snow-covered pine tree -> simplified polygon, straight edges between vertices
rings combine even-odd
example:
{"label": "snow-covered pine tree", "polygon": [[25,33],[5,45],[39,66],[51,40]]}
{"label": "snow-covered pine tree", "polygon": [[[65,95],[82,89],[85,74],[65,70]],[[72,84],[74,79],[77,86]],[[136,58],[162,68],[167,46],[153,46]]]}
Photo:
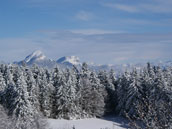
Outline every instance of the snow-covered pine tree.
{"label": "snow-covered pine tree", "polygon": [[167,90],[172,91],[172,78],[171,80],[172,74],[172,67],[167,67],[164,71],[164,79],[166,80],[167,84]]}
{"label": "snow-covered pine tree", "polygon": [[66,116],[66,119],[69,119],[66,113],[67,113],[67,109],[65,107],[68,100],[67,95],[67,89],[69,88],[65,87],[66,85],[66,79],[64,74],[61,74],[61,76],[58,82],[58,84],[55,91],[56,91],[55,94],[55,103],[56,101],[55,106],[56,107],[55,112],[56,116],[54,117],[59,118],[65,118]]}
{"label": "snow-covered pine tree", "polygon": [[[164,75],[167,75],[163,69],[162,71],[162,68],[155,66],[151,70],[153,74],[150,74],[150,72],[148,69],[149,72],[145,72],[146,70],[143,70],[142,74],[141,72],[141,82],[144,89],[144,92],[146,92],[146,95],[139,99],[139,104],[136,105],[137,113],[137,117],[134,117],[138,120],[142,121],[144,124],[145,128],[152,128],[156,129],[165,128],[170,129],[172,126],[172,116],[171,99],[172,91],[167,88],[168,86],[168,82],[165,77]],[[139,124],[135,123],[134,125],[140,126]]]}
{"label": "snow-covered pine tree", "polygon": [[93,113],[92,115],[91,109],[90,106],[91,108],[90,98],[91,94],[91,90],[90,75],[91,73],[89,69],[88,70],[88,66],[85,62],[84,64],[83,62],[80,74],[80,79],[79,77],[80,81],[79,79],[81,89],[80,92],[81,96],[80,97],[79,102],[81,105],[82,112],[82,116],[83,118],[86,117],[92,117]]}
{"label": "snow-covered pine tree", "polygon": [[32,72],[30,68],[25,67],[23,70],[25,71],[24,74],[24,78],[26,82],[27,86],[27,91],[29,96],[28,100],[29,98],[30,103],[34,109],[34,111],[38,111],[39,110],[39,106],[38,97],[39,89],[37,85],[36,86],[36,82],[35,80]]}
{"label": "snow-covered pine tree", "polygon": [[100,81],[96,75],[96,73],[95,72],[91,72],[90,77],[90,85],[91,89],[90,93],[91,91],[90,96],[90,107],[92,115],[92,116],[101,117],[104,115],[105,109],[105,102],[104,98],[105,100],[104,96],[106,95],[105,87],[100,83]]}
{"label": "snow-covered pine tree", "polygon": [[81,71],[81,74],[79,79],[81,90],[81,95],[80,100],[81,106],[83,113],[82,117],[96,117],[94,116],[101,117],[104,113],[104,99],[105,93],[104,86],[100,84],[100,80],[97,77],[95,73],[90,71],[86,63],[83,63]]}
{"label": "snow-covered pine tree", "polygon": [[8,65],[1,65],[1,69],[3,76],[5,80],[6,85],[10,84],[8,82],[8,81],[12,81],[12,75],[11,77],[12,73],[11,75],[11,70],[10,70]]}
{"label": "snow-covered pine tree", "polygon": [[[59,107],[58,103],[58,100],[59,96],[57,94],[60,89],[61,91],[62,86],[63,88],[64,82],[64,76],[62,79],[62,72],[57,66],[53,69],[52,76],[52,84],[54,88],[54,89],[51,100],[52,101],[52,105],[51,116],[53,118],[57,118],[58,112],[58,105]],[[61,82],[62,80],[62,84]]]}
{"label": "snow-covered pine tree", "polygon": [[77,67],[73,65],[72,70],[71,68],[72,75],[73,73],[76,79],[76,88],[77,96],[78,98],[82,95],[80,93],[81,87],[80,81],[81,75],[81,74]]}
{"label": "snow-covered pine tree", "polygon": [[0,73],[0,92],[3,92],[6,86],[4,78],[1,72]]}
{"label": "snow-covered pine tree", "polygon": [[125,95],[127,95],[127,91],[129,84],[130,77],[130,73],[127,71],[119,77],[118,85],[117,90],[117,94],[118,104],[116,108],[116,112],[121,115],[125,116],[125,105],[127,100],[127,96]]}
{"label": "snow-covered pine tree", "polygon": [[81,78],[80,80],[81,76],[80,72],[76,66],[73,66],[71,70],[71,73],[74,74],[76,83],[76,93],[77,99],[76,97],[77,101],[76,99],[77,103],[76,105],[80,106],[79,105],[79,99],[81,96],[81,83],[80,82]]}
{"label": "snow-covered pine tree", "polygon": [[156,70],[155,77],[153,85],[150,96],[157,100],[162,99],[163,95],[163,91],[168,88],[167,82],[164,77],[164,73],[161,69],[160,67],[156,67]]}
{"label": "snow-covered pine tree", "polygon": [[[149,64],[151,63],[147,63],[147,70],[146,68],[147,72],[146,70],[148,78],[146,79],[148,79],[147,82],[147,89],[145,90],[150,91],[153,89],[154,85],[153,82],[154,84],[155,76],[155,66],[153,67]],[[150,93],[149,93],[147,94],[152,94]]]}
{"label": "snow-covered pine tree", "polygon": [[127,88],[127,95],[126,93],[127,99],[125,105],[125,111],[127,114],[128,115],[131,117],[135,118],[137,114],[136,110],[136,106],[140,103],[138,102],[141,101],[143,97],[142,94],[143,93],[141,85],[140,78],[139,74],[138,74],[136,69],[134,69],[131,74],[128,87]]}
{"label": "snow-covered pine tree", "polygon": [[66,90],[66,93],[67,101],[65,106],[67,110],[67,115],[69,118],[70,119],[80,118],[81,116],[80,114],[82,113],[81,108],[79,105],[78,106],[76,101],[78,100],[77,97],[78,97],[77,94],[77,80],[76,76],[73,72],[73,71],[67,68],[65,72],[65,77],[66,83],[65,83],[66,85],[64,86],[64,90]]}
{"label": "snow-covered pine tree", "polygon": [[65,70],[67,71],[61,72],[60,73],[60,77],[56,68],[56,73],[54,77],[54,83],[55,89],[56,93],[55,91],[56,111],[55,109],[56,118],[65,118],[67,119],[80,118],[80,112],[79,107],[76,106],[76,86],[77,80],[75,75],[71,73],[72,72],[68,69]]}
{"label": "snow-covered pine tree", "polygon": [[12,67],[10,67],[7,65],[5,65],[4,68],[3,76],[5,80],[6,86],[10,85],[14,85],[13,75],[14,71],[13,71]]}
{"label": "snow-covered pine tree", "polygon": [[13,102],[16,96],[15,87],[16,89],[15,84],[13,80],[13,76],[12,69],[7,66],[9,65],[5,65],[4,67],[4,71],[3,75],[5,79],[6,86],[4,90],[3,96],[1,97],[2,101],[2,105],[3,104],[5,108],[9,110],[8,114],[12,115],[11,103]]}
{"label": "snow-covered pine tree", "polygon": [[[35,66],[32,66],[32,71],[33,77],[35,81],[34,82],[35,85],[33,90],[34,90],[35,93],[34,94],[35,97],[37,98],[38,106],[36,105],[38,111],[42,112],[44,116],[50,116],[51,109],[49,107],[50,105],[46,102],[50,100],[49,96],[49,92],[47,95],[48,89],[50,87],[46,86],[49,84],[47,84],[46,75],[44,71],[44,68],[38,67],[37,65],[33,65]],[[49,110],[47,111],[46,112],[46,107]],[[46,106],[47,105],[49,106]]]}
{"label": "snow-covered pine tree", "polygon": [[55,89],[55,87],[53,85],[52,75],[52,71],[47,70],[49,69],[44,69],[45,71],[46,80],[47,86],[46,88],[48,92],[49,92],[47,96],[48,98],[47,104],[49,104],[46,109],[47,110],[49,114],[48,117],[51,117],[51,115],[53,107],[53,100],[54,102],[53,97]]}
{"label": "snow-covered pine tree", "polygon": [[108,114],[114,113],[115,111],[116,103],[117,105],[116,98],[115,83],[115,76],[113,71],[111,69],[110,73],[108,73],[105,71],[100,71],[98,74],[98,78],[100,79],[100,83],[105,87],[106,94],[104,94],[105,104],[106,102],[105,108],[105,112]]}
{"label": "snow-covered pine tree", "polygon": [[38,75],[39,80],[39,84],[38,82],[39,88],[39,98],[40,110],[43,114],[44,116],[49,117],[50,117],[52,106],[51,108],[52,104],[51,106],[51,99],[50,101],[51,97],[52,91],[53,88],[50,82],[48,82],[48,80],[46,79],[48,79],[46,75],[48,75],[44,72],[46,72],[45,69],[42,69],[39,76]]}
{"label": "snow-covered pine tree", "polygon": [[5,81],[1,72],[0,73],[0,104],[2,104],[2,102],[4,91],[6,87]]}
{"label": "snow-covered pine tree", "polygon": [[115,73],[115,72],[112,68],[109,73],[109,78],[111,82],[114,86],[111,88],[114,89],[114,88],[117,89],[117,79]]}
{"label": "snow-covered pine tree", "polygon": [[12,114],[15,121],[15,128],[20,129],[29,129],[33,127],[34,127],[34,120],[33,116],[35,115],[35,112],[34,112],[29,100],[29,96],[27,90],[27,85],[24,79],[23,72],[18,69],[18,72],[16,73],[17,77],[16,84],[15,88],[12,89],[15,90],[11,93],[15,93],[14,98],[11,103],[10,110],[11,112],[12,110]]}
{"label": "snow-covered pine tree", "polygon": [[87,78],[91,77],[90,76],[91,71],[90,70],[88,67],[87,63],[84,62],[82,65],[81,72],[81,76]]}

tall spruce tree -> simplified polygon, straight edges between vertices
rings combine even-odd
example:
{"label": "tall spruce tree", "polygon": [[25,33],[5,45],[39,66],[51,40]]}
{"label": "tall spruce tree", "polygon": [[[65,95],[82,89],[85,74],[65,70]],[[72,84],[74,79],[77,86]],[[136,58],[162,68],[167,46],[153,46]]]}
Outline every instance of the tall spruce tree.
{"label": "tall spruce tree", "polygon": [[128,113],[129,116],[132,117],[136,117],[137,114],[136,109],[136,104],[137,106],[139,102],[142,98],[143,97],[142,94],[143,93],[141,85],[140,78],[139,74],[138,74],[136,69],[134,69],[131,74],[130,81],[129,79],[129,84],[127,88],[127,95],[126,93],[127,99],[125,105],[125,112]]}
{"label": "tall spruce tree", "polygon": [[102,117],[104,115],[105,109],[105,99],[104,97],[106,93],[105,88],[100,82],[100,81],[94,72],[91,72],[90,77],[90,85],[91,89],[90,98],[91,105],[90,103],[91,108],[90,106],[92,114],[92,115],[98,117]]}
{"label": "tall spruce tree", "polygon": [[125,105],[127,100],[127,96],[125,95],[127,95],[127,91],[129,84],[130,75],[129,72],[126,71],[126,72],[119,77],[117,92],[117,94],[118,104],[116,108],[116,112],[121,115],[124,115],[125,117],[125,112],[124,114],[125,110]]}

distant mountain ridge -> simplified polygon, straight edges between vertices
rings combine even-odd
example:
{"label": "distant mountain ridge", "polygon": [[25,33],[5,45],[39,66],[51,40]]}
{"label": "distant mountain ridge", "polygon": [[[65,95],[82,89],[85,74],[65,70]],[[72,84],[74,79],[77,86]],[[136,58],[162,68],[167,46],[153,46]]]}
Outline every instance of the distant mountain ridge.
{"label": "distant mountain ridge", "polygon": [[[29,66],[33,66],[31,65],[35,64],[42,67],[53,68],[56,66],[63,67],[72,67],[74,65],[78,67],[81,67],[82,63],[80,61],[79,57],[75,56],[65,56],[58,59],[56,61],[48,58],[39,50],[35,51],[29,55],[23,60],[18,62],[14,62],[15,64],[22,65],[24,63]],[[108,70],[113,69],[117,72],[124,72],[127,68],[127,70],[129,69],[130,70],[134,68],[138,69],[138,70],[147,65],[146,64],[146,63],[128,64],[110,65],[102,65],[90,64],[88,63],[89,68],[96,70],[94,71],[103,70]],[[156,62],[151,62],[151,64],[156,65],[158,65],[162,67],[172,66],[172,61],[154,61]]]}
{"label": "distant mountain ridge", "polygon": [[39,66],[51,68],[55,67],[57,65],[63,67],[70,67],[74,65],[78,66],[82,64],[81,63],[79,57],[73,56],[65,56],[60,58],[56,61],[48,58],[44,55],[42,51],[38,50],[36,51],[35,51],[27,56],[26,57],[25,59],[18,62],[13,62],[16,64],[20,65],[25,64],[29,66],[33,66],[31,65],[35,64]]}

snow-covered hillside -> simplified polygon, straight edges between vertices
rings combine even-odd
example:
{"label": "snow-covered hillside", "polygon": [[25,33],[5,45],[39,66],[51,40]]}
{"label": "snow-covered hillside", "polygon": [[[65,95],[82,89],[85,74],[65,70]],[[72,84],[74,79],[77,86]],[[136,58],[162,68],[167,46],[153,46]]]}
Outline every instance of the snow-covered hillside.
{"label": "snow-covered hillside", "polygon": [[38,66],[51,68],[56,67],[54,66],[58,64],[54,61],[46,57],[43,53],[44,52],[39,51],[41,50],[36,50],[38,51],[35,51],[29,55],[23,60],[18,62],[15,62],[15,64],[19,64],[20,65],[24,63],[30,66],[34,65],[32,64],[37,64]]}
{"label": "snow-covered hillside", "polygon": [[40,61],[46,59],[46,56],[39,50],[38,50],[34,52],[25,58],[24,60],[26,63],[36,61]]}
{"label": "snow-covered hillside", "polygon": [[112,118],[102,119],[92,118],[88,119],[74,120],[63,120],[65,119],[58,120],[52,119],[48,119],[48,121],[50,128],[55,129],[73,129],[74,126],[75,128],[76,129],[126,129],[128,126],[128,122],[124,119],[120,117],[112,117],[114,118],[110,117]]}
{"label": "snow-covered hillside", "polygon": [[80,65],[81,64],[79,58],[80,57],[72,56],[65,56],[67,57],[63,57],[57,60],[57,63],[61,64],[70,65]]}

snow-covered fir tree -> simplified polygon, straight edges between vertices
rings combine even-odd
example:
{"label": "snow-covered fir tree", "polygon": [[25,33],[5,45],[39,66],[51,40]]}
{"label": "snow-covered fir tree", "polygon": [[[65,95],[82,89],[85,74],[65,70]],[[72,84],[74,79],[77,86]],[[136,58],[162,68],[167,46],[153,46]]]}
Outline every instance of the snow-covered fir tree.
{"label": "snow-covered fir tree", "polygon": [[127,99],[128,99],[126,95],[127,95],[127,90],[129,85],[130,75],[128,71],[127,71],[119,77],[117,90],[117,94],[118,104],[116,108],[116,113],[117,111],[120,115],[124,115],[125,110],[125,106]]}
{"label": "snow-covered fir tree", "polygon": [[80,105],[77,105],[77,101],[76,103],[77,99],[78,101],[77,96],[78,98],[77,93],[77,88],[76,90],[77,86],[76,88],[77,84],[77,79],[75,74],[72,74],[72,71],[70,69],[66,69],[65,73],[65,77],[66,81],[64,88],[66,91],[67,103],[66,101],[67,114],[69,118],[69,119],[76,118],[80,118],[81,110]]}
{"label": "snow-covered fir tree", "polygon": [[36,84],[36,80],[35,82],[34,76],[30,68],[24,67],[24,71],[25,71],[24,75],[26,76],[24,76],[27,86],[27,91],[29,96],[28,100],[29,98],[30,103],[35,110],[38,110],[39,108],[39,104],[38,97],[39,89],[37,85]]}
{"label": "snow-covered fir tree", "polygon": [[93,116],[100,117],[104,115],[105,109],[105,100],[104,96],[106,95],[105,87],[100,83],[100,81],[96,75],[95,72],[91,72],[90,77],[90,84],[91,88],[90,101],[91,102],[90,107],[92,111],[91,111],[93,115]]}
{"label": "snow-covered fir tree", "polygon": [[51,104],[51,96],[53,87],[52,86],[50,82],[48,82],[46,74],[44,69],[43,68],[38,76],[38,81],[39,79],[38,83],[39,89],[39,94],[38,98],[39,102],[40,110],[44,115],[45,116],[50,117],[51,109],[52,109]]}
{"label": "snow-covered fir tree", "polygon": [[58,113],[59,113],[58,109],[59,105],[59,99],[58,101],[59,97],[59,93],[58,93],[62,88],[64,84],[64,75],[62,78],[62,71],[57,67],[56,66],[53,70],[52,85],[53,83],[54,90],[52,96],[52,106],[51,117],[56,118],[58,117]]}
{"label": "snow-covered fir tree", "polygon": [[138,74],[136,69],[134,69],[131,74],[128,87],[127,88],[127,93],[126,95],[127,99],[125,105],[125,111],[129,116],[134,117],[137,115],[136,108],[136,106],[142,98],[143,97],[142,94],[143,93],[141,85],[140,78],[139,74]]}
{"label": "snow-covered fir tree", "polygon": [[0,73],[0,105],[2,102],[4,91],[6,87],[5,81],[1,72]]}
{"label": "snow-covered fir tree", "polygon": [[98,73],[98,77],[100,80],[100,84],[104,86],[106,91],[105,95],[104,93],[105,105],[106,103],[105,107],[105,111],[106,113],[110,113],[115,112],[115,108],[117,104],[117,102],[116,97],[117,99],[116,92],[116,87],[117,89],[115,74],[113,70],[112,71],[111,69],[109,74],[105,71],[101,71]]}
{"label": "snow-covered fir tree", "polygon": [[21,71],[19,71],[15,74],[17,75],[16,86],[14,93],[16,94],[14,101],[11,104],[11,108],[13,115],[14,119],[15,117],[16,128],[20,129],[29,128],[27,127],[32,127],[34,123],[33,115],[34,117],[35,113],[35,111],[34,113],[31,103],[30,105],[29,96],[29,95],[27,91],[27,85],[24,79],[23,72]]}
{"label": "snow-covered fir tree", "polygon": [[4,90],[6,86],[4,78],[1,72],[0,73],[0,92],[4,92]]}

